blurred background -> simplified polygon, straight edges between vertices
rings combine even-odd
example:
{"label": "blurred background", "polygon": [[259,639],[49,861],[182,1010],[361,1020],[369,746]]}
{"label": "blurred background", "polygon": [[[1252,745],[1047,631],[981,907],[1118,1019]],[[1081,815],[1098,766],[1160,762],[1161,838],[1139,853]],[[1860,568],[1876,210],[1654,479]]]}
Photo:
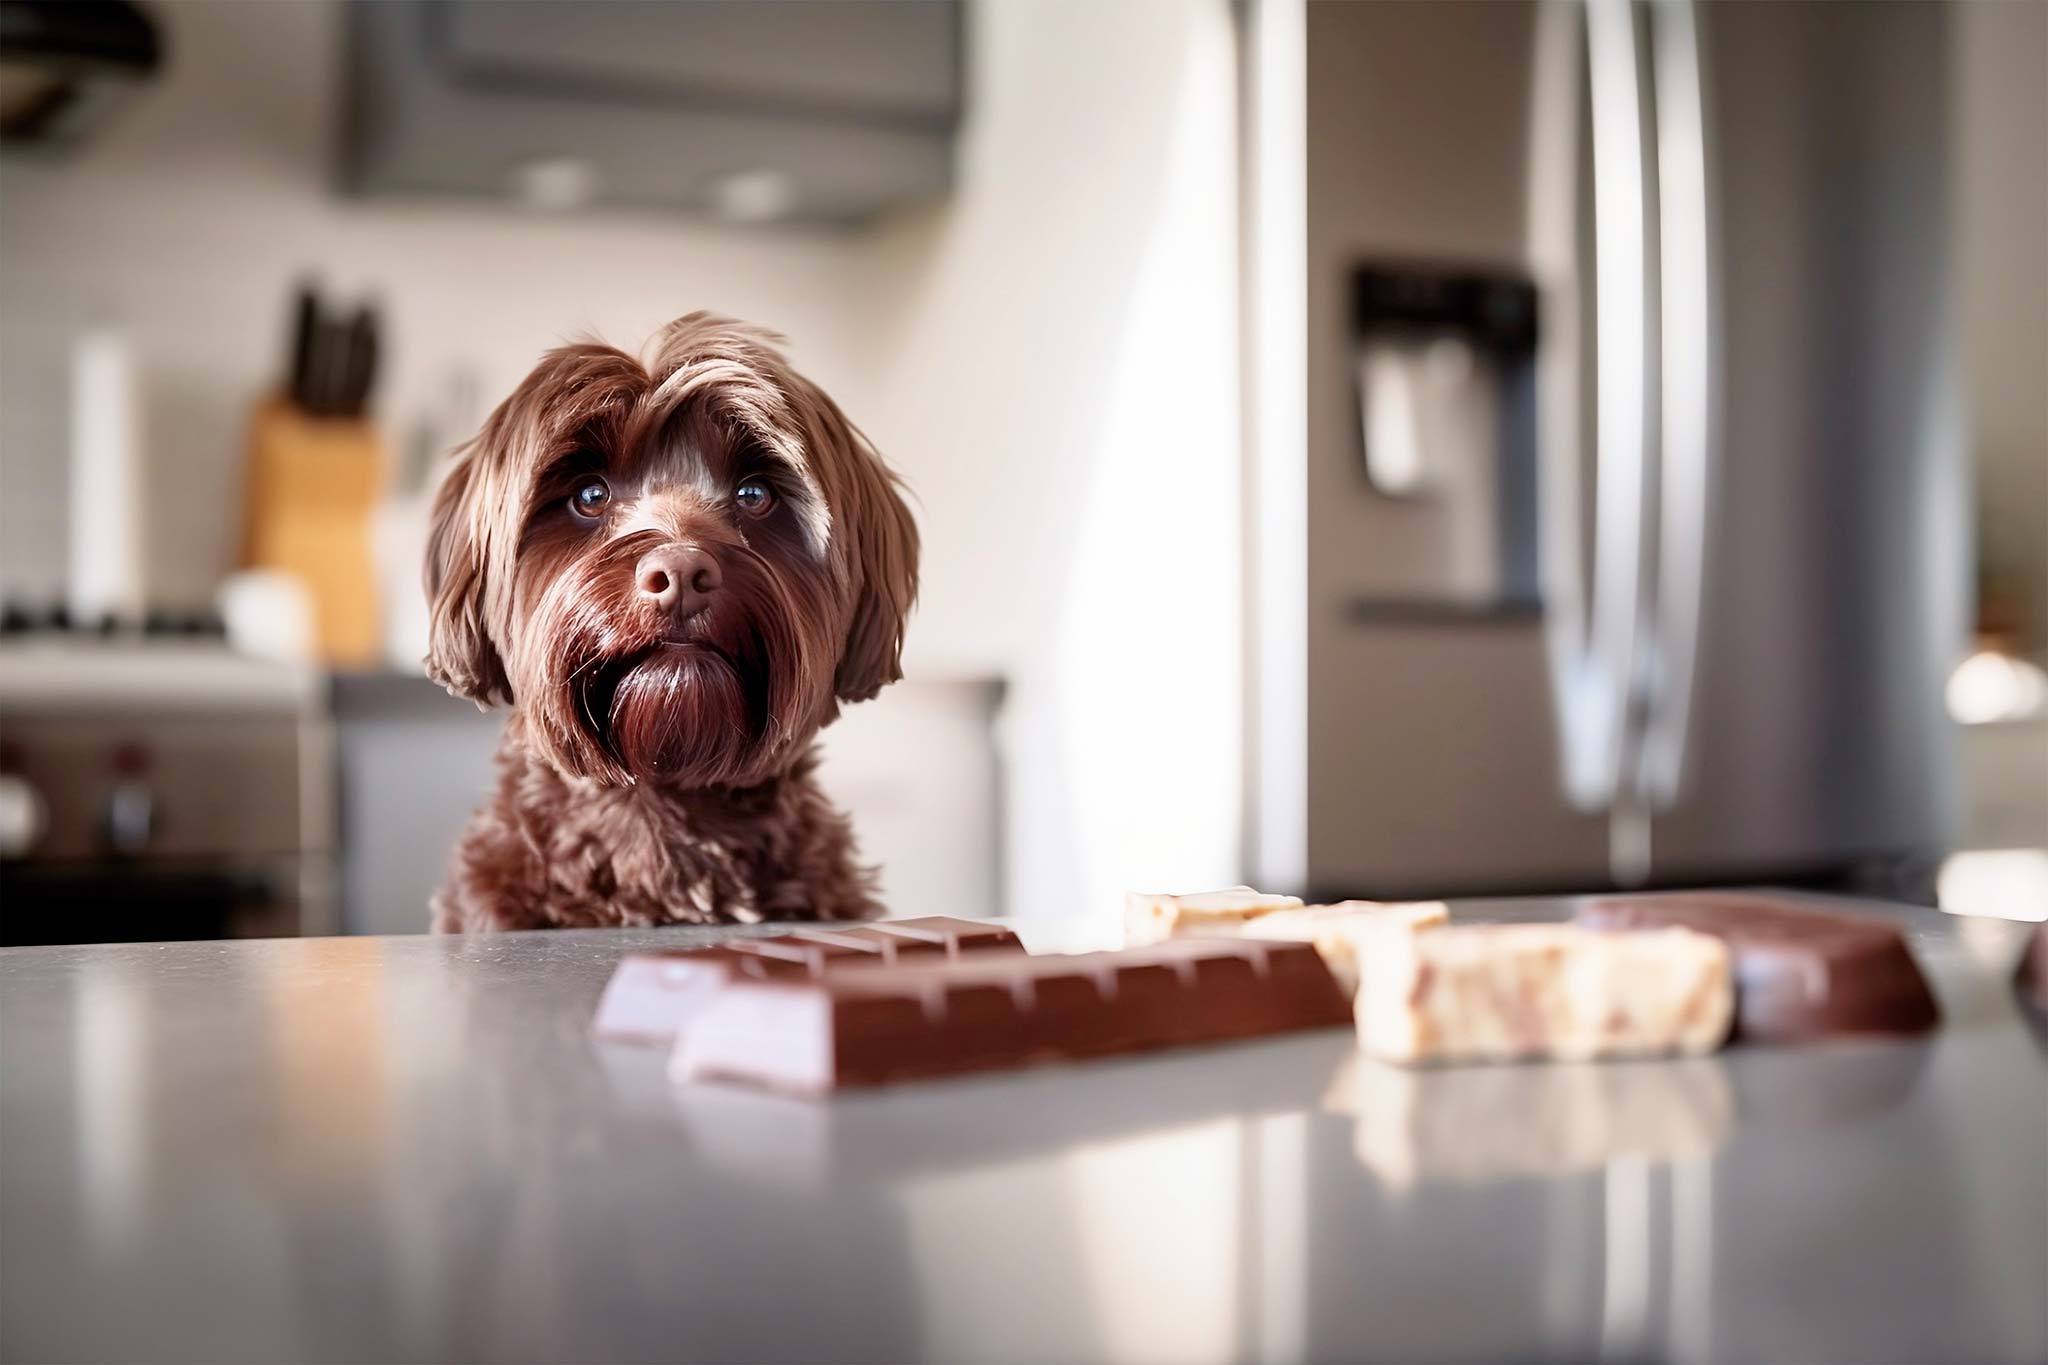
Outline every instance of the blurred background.
{"label": "blurred background", "polygon": [[550,345],[590,333],[631,350],[670,317],[708,307],[774,328],[908,480],[926,549],[903,681],[826,732],[827,769],[899,914],[1112,914],[1123,890],[1257,882],[1271,890],[1380,897],[1786,879],[2035,919],[2048,910],[2048,4],[1338,3],[1334,0],[799,0],[793,3],[0,1],[0,941],[419,932],[454,838],[487,787],[499,721],[422,678],[424,510],[445,458]]}

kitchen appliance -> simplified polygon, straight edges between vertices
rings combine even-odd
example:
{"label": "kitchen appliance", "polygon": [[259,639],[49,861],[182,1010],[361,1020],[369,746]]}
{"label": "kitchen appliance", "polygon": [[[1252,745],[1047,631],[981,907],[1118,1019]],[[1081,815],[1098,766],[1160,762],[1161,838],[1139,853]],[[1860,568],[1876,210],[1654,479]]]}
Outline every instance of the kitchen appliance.
{"label": "kitchen appliance", "polygon": [[307,669],[235,657],[217,642],[123,633],[112,636],[14,631],[0,648],[0,944],[74,943],[327,933],[335,930],[332,743],[321,675]]}
{"label": "kitchen appliance", "polygon": [[[1961,651],[1969,556],[1947,249],[1950,7],[1929,3],[1696,4],[1686,0],[1380,5],[1260,0],[1245,11],[1247,336],[1255,666],[1247,834],[1254,876],[1272,890],[1391,895],[1815,876],[1939,849],[1950,840],[1958,797],[1941,683]],[[1513,386],[1407,383],[1411,438],[1457,449],[1396,451],[1395,469],[1462,468],[1460,477],[1391,487],[1384,477],[1388,380],[1371,366],[1376,322],[1359,309],[1359,282],[1396,264],[1424,286],[1471,278],[1526,282],[1534,297],[1527,412],[1500,408]],[[1534,592],[1515,592],[1514,482],[1531,468]],[[1493,417],[1458,423],[1459,403],[1485,401]],[[1455,337],[1461,323],[1440,308],[1435,331]]]}

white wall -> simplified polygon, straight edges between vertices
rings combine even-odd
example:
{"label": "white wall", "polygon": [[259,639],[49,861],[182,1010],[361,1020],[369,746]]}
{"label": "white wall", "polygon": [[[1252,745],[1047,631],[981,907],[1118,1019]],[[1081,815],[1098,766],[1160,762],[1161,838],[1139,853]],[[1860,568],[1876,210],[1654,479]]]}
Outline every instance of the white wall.
{"label": "white wall", "polygon": [[873,373],[858,392],[858,419],[903,468],[925,505],[926,568],[910,666],[930,671],[997,669],[1012,678],[1009,906],[1020,915],[1109,906],[1130,886],[1191,887],[1234,880],[1238,866],[1241,588],[1235,335],[1234,41],[1224,0],[1002,0],[971,6],[972,105],[957,195],[943,207],[889,224],[876,235],[865,290]]}
{"label": "white wall", "polygon": [[970,102],[958,192],[944,203],[859,232],[729,230],[659,218],[526,218],[502,206],[345,202],[328,190],[340,15],[331,5],[188,2],[157,7],[172,55],[168,75],[74,160],[0,169],[0,590],[49,595],[62,588],[66,346],[79,329],[104,321],[128,330],[147,380],[146,436],[158,497],[151,524],[158,601],[203,602],[233,552],[245,413],[282,367],[289,287],[310,266],[340,290],[374,287],[386,305],[388,342],[380,412],[396,434],[465,367],[493,402],[547,345],[586,329],[632,347],[661,321],[694,307],[714,307],[783,329],[799,362],[837,396],[905,474],[917,497],[926,546],[923,593],[907,651],[913,674],[1008,676],[1007,907],[1017,914],[1104,907],[1127,885],[1196,886],[1236,875],[1239,639],[1232,44],[1226,0],[980,0],[969,11]]}

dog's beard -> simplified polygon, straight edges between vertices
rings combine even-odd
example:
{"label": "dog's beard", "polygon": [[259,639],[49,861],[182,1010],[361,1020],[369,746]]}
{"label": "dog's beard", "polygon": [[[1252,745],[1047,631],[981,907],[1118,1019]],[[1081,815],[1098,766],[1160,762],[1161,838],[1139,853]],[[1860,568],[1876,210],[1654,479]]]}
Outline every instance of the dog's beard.
{"label": "dog's beard", "polygon": [[580,687],[579,706],[595,741],[606,746],[638,779],[657,782],[687,774],[700,774],[706,783],[731,779],[765,730],[766,689],[758,670],[725,656],[714,647],[687,641],[664,642],[598,667]]}
{"label": "dog's beard", "polygon": [[814,732],[826,666],[826,624],[804,608],[819,595],[799,592],[771,564],[751,552],[728,548],[721,561],[725,579],[708,609],[682,623],[640,605],[631,582],[640,547],[629,540],[609,545],[583,562],[562,566],[545,587],[529,620],[537,672],[520,701],[529,714],[531,740],[558,769],[612,784],[632,782],[692,787],[752,785],[786,766],[799,740]]}

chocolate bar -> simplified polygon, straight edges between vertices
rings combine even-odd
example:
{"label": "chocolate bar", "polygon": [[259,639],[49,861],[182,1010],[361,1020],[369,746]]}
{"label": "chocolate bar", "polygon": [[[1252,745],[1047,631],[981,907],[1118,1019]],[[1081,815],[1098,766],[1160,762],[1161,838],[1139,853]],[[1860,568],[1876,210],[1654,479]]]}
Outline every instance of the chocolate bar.
{"label": "chocolate bar", "polygon": [[1368,1055],[1391,1062],[1484,1062],[1542,1058],[1576,1060],[1712,1051],[1726,1038],[1733,1005],[1728,949],[1712,936],[1676,929],[1637,933],[1603,933],[1567,924],[1497,924],[1446,927],[1380,938],[1362,957],[1356,1015],[1360,1044]]}
{"label": "chocolate bar", "polygon": [[939,966],[915,962],[811,976],[731,979],[681,1035],[670,1071],[677,1080],[725,1078],[801,1093],[1224,1040],[1342,1024],[1349,1016],[1349,1003],[1310,944],[1185,940],[1125,952],[1069,955],[973,954]]}
{"label": "chocolate bar", "polygon": [[1935,1028],[1940,1018],[1939,1008],[1899,929],[1883,920],[1822,911],[1759,895],[1730,893],[1687,893],[1599,900],[1578,910],[1575,921],[1591,928],[1623,930],[1681,927],[1722,937],[1733,955],[1737,997],[1735,1037],[1751,1041],[1780,1042],[1843,1034],[1912,1034]]}
{"label": "chocolate bar", "polygon": [[1009,929],[990,923],[944,917],[928,917],[824,929],[806,929],[771,937],[741,938],[701,948],[629,954],[619,962],[599,1004],[593,1031],[601,1038],[668,1044],[730,979],[814,978],[831,969],[851,965],[887,965],[914,960],[950,961],[964,954],[998,950],[1021,951],[1021,943]]}

